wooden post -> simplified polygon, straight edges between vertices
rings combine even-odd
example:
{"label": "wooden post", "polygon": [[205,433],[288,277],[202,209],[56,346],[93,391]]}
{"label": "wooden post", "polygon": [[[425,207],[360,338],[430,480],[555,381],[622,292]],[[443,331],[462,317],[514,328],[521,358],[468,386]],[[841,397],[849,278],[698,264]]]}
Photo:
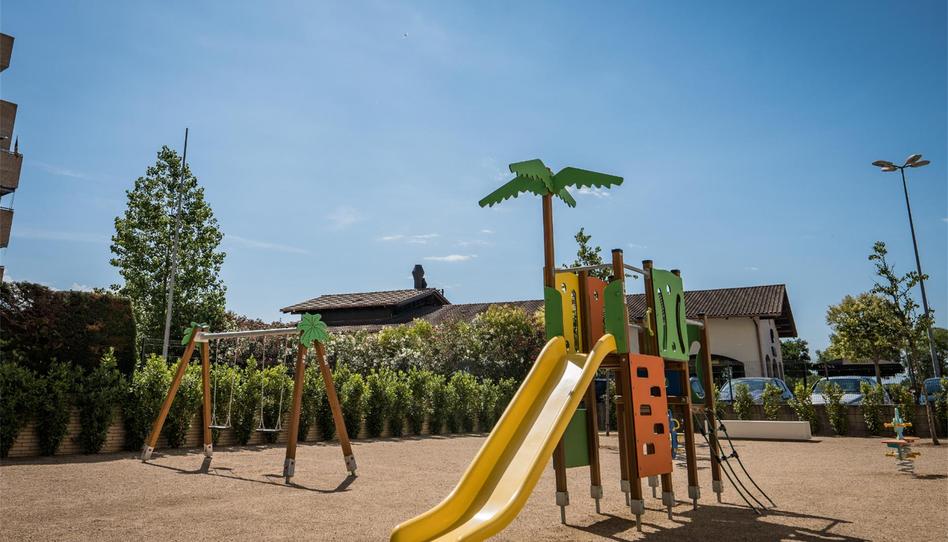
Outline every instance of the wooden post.
{"label": "wooden post", "polygon": [[304,345],[298,343],[295,368],[294,383],[292,405],[290,415],[290,423],[287,437],[286,458],[285,458],[283,475],[286,483],[289,484],[295,472],[295,463],[301,412],[301,407],[305,376],[305,358],[307,350]]}
{"label": "wooden post", "polygon": [[194,351],[195,345],[195,336],[204,329],[196,328],[193,332],[184,354],[179,363],[175,374],[172,380],[171,385],[152,427],[151,431],[147,440],[143,447],[141,457],[142,461],[146,461],[150,459],[159,437],[164,422],[166,418]]}
{"label": "wooden post", "polygon": [[[589,459],[590,479],[590,496],[595,500],[596,510],[600,514],[600,500],[603,495],[599,449],[599,435],[597,413],[596,382],[594,378],[587,389],[585,397],[587,430],[587,443]],[[591,319],[599,316],[592,314],[586,284],[588,273],[582,270],[579,274],[579,296],[578,303],[582,310],[583,317],[580,323],[582,327],[582,342],[580,346],[582,352],[590,352],[592,347],[592,334]]]}
{"label": "wooden post", "polygon": [[211,426],[211,403],[212,399],[211,392],[211,380],[209,354],[209,342],[204,342],[201,346],[202,374],[202,385],[203,407],[202,413],[203,425],[203,450],[204,454],[207,458],[211,458],[213,454],[213,443]]}
{"label": "wooden post", "polygon": [[705,391],[705,399],[704,404],[706,417],[708,421],[708,437],[710,445],[712,482],[712,489],[720,503],[723,490],[723,486],[721,478],[721,468],[719,463],[716,459],[718,446],[717,441],[717,424],[715,410],[712,358],[709,338],[708,321],[707,316],[702,313],[701,318],[703,325],[700,331],[701,345],[701,360],[704,365],[702,385]]}
{"label": "wooden post", "polygon": [[[700,497],[700,489],[698,481],[694,432],[694,424],[692,408],[689,361],[681,362],[681,385],[684,392],[685,403],[683,407],[683,427],[685,435],[685,446],[688,482],[688,490],[689,496],[692,500],[694,509],[697,509],[697,504]],[[681,276],[680,270],[673,269],[672,273],[677,277]],[[686,350],[690,349],[690,345],[685,344]]]}
{"label": "wooden post", "polygon": [[[545,194],[542,198],[542,208],[544,255],[543,279],[545,287],[556,288],[555,281],[555,275],[553,225],[552,194]],[[561,522],[565,524],[565,508],[569,503],[565,462],[565,450],[562,437],[554,450],[553,457],[553,463],[555,474],[556,496],[556,504],[561,508]]]}
{"label": "wooden post", "polygon": [[[636,528],[641,531],[642,519],[645,509],[641,483],[638,473],[637,457],[635,447],[634,416],[631,398],[631,371],[629,353],[619,354],[619,370],[617,380],[617,393],[621,395],[622,403],[622,416],[617,422],[619,429],[619,437],[623,444],[620,448],[620,461],[623,448],[625,452],[624,474],[628,477],[628,490],[630,511],[636,516]],[[624,281],[625,273],[623,253],[621,249],[612,249],[612,266],[613,272],[609,282]],[[624,310],[624,329],[629,330],[628,313]],[[622,293],[625,295],[624,283]],[[631,344],[631,336],[628,342]]]}
{"label": "wooden post", "polygon": [[342,413],[341,407],[334,384],[331,370],[325,358],[325,349],[323,344],[317,341],[314,343],[317,360],[319,364],[326,390],[327,398],[329,401],[336,430],[344,456],[346,467],[350,474],[355,477],[357,467],[356,463]]}
{"label": "wooden post", "polygon": [[[646,306],[651,308],[650,323],[651,329],[656,331],[654,335],[646,341],[648,348],[647,353],[653,355],[660,356],[661,352],[658,344],[657,321],[657,314],[655,306],[655,295],[654,288],[651,277],[651,271],[654,263],[650,260],[644,260],[642,263],[644,272],[644,281],[646,302]],[[671,473],[661,474],[662,502],[666,507],[669,519],[672,517],[672,508],[675,502],[672,478]]]}

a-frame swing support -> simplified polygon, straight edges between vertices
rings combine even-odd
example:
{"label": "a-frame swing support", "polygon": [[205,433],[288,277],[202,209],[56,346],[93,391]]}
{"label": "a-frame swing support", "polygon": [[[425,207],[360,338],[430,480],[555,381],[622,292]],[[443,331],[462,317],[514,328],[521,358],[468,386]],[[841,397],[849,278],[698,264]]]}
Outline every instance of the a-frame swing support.
{"label": "a-frame swing support", "polygon": [[[199,347],[202,367],[202,396],[203,451],[208,461],[213,457],[211,387],[209,341],[233,338],[251,338],[275,335],[300,335],[300,330],[293,328],[230,332],[210,333],[204,327],[194,327],[191,332],[184,354],[179,362],[168,391],[142,450],[141,459],[146,462],[150,459],[156,446],[162,429],[181,383],[194,354],[195,349]],[[305,379],[306,357],[309,348],[301,342],[297,347],[292,401],[283,474],[288,484],[295,472],[296,452]],[[329,365],[325,358],[324,346],[318,341],[312,341],[312,348],[326,387],[327,395],[342,450],[347,471],[354,477],[357,467]]]}

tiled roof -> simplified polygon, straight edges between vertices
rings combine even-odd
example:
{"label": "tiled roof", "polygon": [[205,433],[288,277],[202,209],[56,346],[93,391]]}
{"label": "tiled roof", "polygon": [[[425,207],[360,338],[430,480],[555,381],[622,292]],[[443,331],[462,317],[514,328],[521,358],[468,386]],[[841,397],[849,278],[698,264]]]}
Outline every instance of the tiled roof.
{"label": "tiled roof", "polygon": [[409,289],[358,293],[328,294],[286,307],[280,310],[285,313],[294,313],[335,309],[343,309],[397,306],[417,300],[430,295],[436,295],[445,304],[449,303],[443,296],[439,290],[431,288],[424,289]]}

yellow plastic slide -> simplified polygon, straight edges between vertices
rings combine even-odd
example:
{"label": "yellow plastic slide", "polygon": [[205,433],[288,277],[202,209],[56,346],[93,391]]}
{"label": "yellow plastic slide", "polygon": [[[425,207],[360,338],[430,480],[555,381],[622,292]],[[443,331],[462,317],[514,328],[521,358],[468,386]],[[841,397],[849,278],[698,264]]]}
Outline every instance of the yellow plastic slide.
{"label": "yellow plastic slide", "polygon": [[603,359],[616,349],[614,337],[608,333],[598,341],[588,356],[567,353],[565,339],[556,336],[547,343],[518,391],[456,487],[442,502],[427,512],[396,527],[391,534],[392,542],[413,542],[433,540],[483,540],[501,531],[514,519],[524,505],[549,461],[557,444]]}

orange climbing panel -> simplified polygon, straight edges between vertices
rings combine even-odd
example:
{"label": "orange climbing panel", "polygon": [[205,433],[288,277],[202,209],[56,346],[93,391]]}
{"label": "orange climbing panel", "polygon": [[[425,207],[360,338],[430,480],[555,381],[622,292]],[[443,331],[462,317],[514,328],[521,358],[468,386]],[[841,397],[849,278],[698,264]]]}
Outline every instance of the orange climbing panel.
{"label": "orange climbing panel", "polygon": [[665,390],[665,380],[664,361],[661,357],[629,353],[630,359],[631,396],[633,411],[633,419],[638,471],[638,478],[663,474],[672,472],[671,444],[668,423],[668,405]]}

